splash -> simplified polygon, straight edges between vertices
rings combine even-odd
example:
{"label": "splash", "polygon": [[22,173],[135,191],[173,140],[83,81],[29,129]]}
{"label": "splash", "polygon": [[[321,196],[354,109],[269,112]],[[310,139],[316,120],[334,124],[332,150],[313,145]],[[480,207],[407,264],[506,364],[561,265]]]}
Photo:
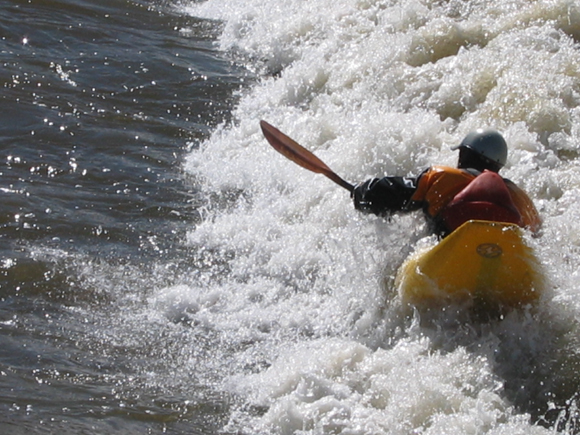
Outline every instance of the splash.
{"label": "splash", "polygon": [[[546,2],[327,1],[213,0],[185,7],[188,14],[224,21],[220,48],[258,73],[261,80],[242,92],[231,124],[219,126],[210,139],[191,152],[185,166],[199,184],[206,218],[188,233],[188,245],[207,254],[208,267],[183,287],[168,289],[159,298],[175,302],[167,313],[186,310],[192,319],[219,333],[222,344],[215,350],[225,362],[219,369],[226,379],[222,387],[237,397],[227,429],[239,433],[548,433],[547,427],[566,432],[575,431],[568,411],[576,393],[576,335],[580,306],[577,302],[578,241],[580,210],[577,199],[580,138],[580,9],[575,1]],[[411,175],[432,164],[454,164],[456,157],[449,148],[475,127],[493,126],[503,131],[511,150],[503,175],[527,189],[545,218],[543,237],[532,241],[553,284],[540,309],[483,325],[460,321],[444,313],[428,325],[417,317],[403,315],[389,283],[406,255],[425,234],[418,216],[395,217],[390,222],[356,214],[346,193],[327,180],[293,165],[268,147],[258,127],[263,118],[315,153],[345,179],[353,182],[384,174]]]}

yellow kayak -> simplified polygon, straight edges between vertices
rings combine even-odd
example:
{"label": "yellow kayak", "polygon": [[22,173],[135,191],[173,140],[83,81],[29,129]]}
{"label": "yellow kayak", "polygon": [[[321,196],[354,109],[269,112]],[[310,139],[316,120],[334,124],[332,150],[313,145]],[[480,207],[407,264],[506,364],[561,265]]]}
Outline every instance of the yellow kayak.
{"label": "yellow kayak", "polygon": [[512,224],[484,221],[468,221],[432,248],[412,254],[399,269],[395,283],[404,304],[421,305],[436,303],[462,303],[466,301],[501,307],[516,307],[534,303],[540,297],[544,284],[538,261],[533,251],[525,242],[522,229],[516,225]]}

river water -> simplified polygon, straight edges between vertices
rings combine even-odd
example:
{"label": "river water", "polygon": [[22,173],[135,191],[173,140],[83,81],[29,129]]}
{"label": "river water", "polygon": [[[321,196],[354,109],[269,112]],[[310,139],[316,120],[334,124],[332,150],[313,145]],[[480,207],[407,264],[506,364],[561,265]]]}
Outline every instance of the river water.
{"label": "river water", "polygon": [[[577,434],[580,357],[580,283],[580,6],[577,1],[288,0],[139,1],[135,0],[2,0],[0,22],[2,77],[0,137],[0,433],[401,434]],[[472,318],[457,308],[428,313],[400,306],[391,278],[414,247],[432,243],[420,215],[395,216],[389,221],[356,213],[346,192],[325,178],[298,167],[268,147],[258,127],[264,118],[320,156],[332,169],[351,182],[385,174],[411,175],[432,164],[454,164],[457,156],[449,149],[474,128],[492,125],[503,132],[510,146],[509,162],[501,173],[527,190],[545,219],[541,237],[528,239],[538,256],[548,284],[540,303],[490,319]]]}

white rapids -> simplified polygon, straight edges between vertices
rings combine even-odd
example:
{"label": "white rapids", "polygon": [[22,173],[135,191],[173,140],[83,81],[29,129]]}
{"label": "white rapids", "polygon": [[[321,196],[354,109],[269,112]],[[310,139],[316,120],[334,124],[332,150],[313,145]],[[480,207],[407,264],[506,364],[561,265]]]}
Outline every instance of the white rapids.
{"label": "white rapids", "polygon": [[[177,286],[161,289],[150,301],[168,317],[187,315],[193,323],[213,331],[212,358],[197,370],[211,371],[215,384],[233,397],[227,433],[263,434],[527,434],[574,433],[579,374],[580,262],[580,7],[576,0],[529,1],[342,0],[212,0],[181,5],[186,13],[223,22],[220,47],[260,77],[241,92],[232,123],[218,127],[211,138],[190,152],[184,167],[201,191],[205,208],[203,221],[189,232],[187,242],[208,263]],[[502,131],[510,146],[509,162],[501,173],[529,191],[544,219],[543,235],[532,242],[547,273],[551,286],[537,309],[515,312],[502,319],[483,323],[464,321],[446,312],[429,321],[403,311],[390,284],[399,265],[425,235],[421,215],[398,216],[389,221],[356,213],[347,192],[325,178],[300,168],[269,147],[258,126],[263,118],[312,151],[342,177],[354,183],[373,176],[415,174],[431,164],[455,164],[457,156],[450,148],[476,127],[492,126]]]}

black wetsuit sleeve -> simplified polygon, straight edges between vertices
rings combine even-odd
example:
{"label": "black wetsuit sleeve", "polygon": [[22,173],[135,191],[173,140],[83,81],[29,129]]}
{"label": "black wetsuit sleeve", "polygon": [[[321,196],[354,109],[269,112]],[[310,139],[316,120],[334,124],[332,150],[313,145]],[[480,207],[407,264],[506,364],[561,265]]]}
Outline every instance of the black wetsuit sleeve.
{"label": "black wetsuit sleeve", "polygon": [[417,179],[404,177],[386,177],[379,179],[377,178],[369,180],[356,186],[352,194],[354,205],[356,209],[366,213],[372,213],[379,216],[385,216],[397,211],[414,209],[416,207],[409,207],[411,204],[410,200],[417,188]]}

